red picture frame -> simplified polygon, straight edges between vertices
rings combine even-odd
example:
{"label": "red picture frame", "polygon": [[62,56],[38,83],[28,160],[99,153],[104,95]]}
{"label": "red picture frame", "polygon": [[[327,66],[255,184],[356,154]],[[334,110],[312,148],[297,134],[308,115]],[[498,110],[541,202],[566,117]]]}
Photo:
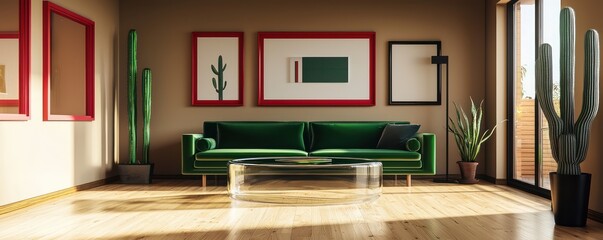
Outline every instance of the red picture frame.
{"label": "red picture frame", "polygon": [[[375,106],[375,32],[259,32],[258,37],[258,106]],[[318,59],[333,59],[338,58],[344,60],[344,69],[339,71],[345,75],[342,82],[325,80],[327,78],[301,85],[296,83],[305,82],[298,77],[298,73],[309,71],[299,65],[300,63],[313,58]],[[323,88],[328,88],[331,90],[315,91]],[[320,76],[320,71],[313,76]],[[296,61],[294,65],[292,61]]]}
{"label": "red picture frame", "polygon": [[[0,100],[0,107],[19,107],[19,95],[16,90],[12,95],[18,94],[14,98],[8,97]],[[13,40],[6,43],[7,44],[19,44],[19,33],[5,32],[0,32],[0,40]],[[16,63],[12,63],[13,69],[7,70],[9,69],[0,69],[4,71],[8,71],[17,69],[18,70],[13,72],[19,72],[19,76],[21,74],[19,68],[20,63],[17,59]],[[16,59],[20,58],[18,46],[17,49],[13,49],[17,52],[8,58],[10,59]],[[9,91],[10,93],[9,88],[11,88],[6,86],[11,84],[4,82],[4,86],[8,88],[6,89],[8,94]],[[10,82],[10,79],[2,79],[5,81]],[[4,76],[5,73],[1,73],[0,76]],[[16,79],[19,79],[18,75]]]}
{"label": "red picture frame", "polygon": [[[193,32],[191,36],[191,44],[192,48],[191,61],[191,104],[194,106],[242,106],[244,93],[244,32]],[[212,68],[220,69],[218,63],[219,59],[223,60],[224,71],[222,76],[217,75]],[[220,78],[222,78],[222,82],[220,84]],[[236,92],[231,92],[234,88]],[[234,77],[235,81],[231,81]]]}
{"label": "red picture frame", "polygon": [[30,48],[31,42],[30,38],[31,20],[31,0],[19,0],[19,28],[17,32],[2,32],[3,38],[18,38],[19,44],[19,99],[4,100],[0,101],[0,106],[18,106],[18,114],[0,113],[0,120],[19,121],[30,119],[30,114],[29,97],[30,93],[29,89],[30,81]]}
{"label": "red picture frame", "polygon": [[[93,121],[95,117],[95,66],[94,35],[95,23],[91,20],[51,2],[43,1],[43,121]],[[85,80],[85,109],[85,115],[65,114],[52,114],[51,109],[50,88],[52,63],[51,60],[51,21],[51,14],[56,14],[81,25],[85,26]]]}

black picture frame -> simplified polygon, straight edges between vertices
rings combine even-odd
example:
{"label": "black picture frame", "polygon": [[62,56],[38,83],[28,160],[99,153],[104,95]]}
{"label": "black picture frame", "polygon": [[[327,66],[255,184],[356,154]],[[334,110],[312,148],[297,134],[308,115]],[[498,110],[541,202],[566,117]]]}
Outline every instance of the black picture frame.
{"label": "black picture frame", "polygon": [[389,63],[389,80],[388,84],[389,90],[389,105],[442,105],[442,76],[441,63],[432,63],[432,56],[441,56],[441,41],[388,41]]}

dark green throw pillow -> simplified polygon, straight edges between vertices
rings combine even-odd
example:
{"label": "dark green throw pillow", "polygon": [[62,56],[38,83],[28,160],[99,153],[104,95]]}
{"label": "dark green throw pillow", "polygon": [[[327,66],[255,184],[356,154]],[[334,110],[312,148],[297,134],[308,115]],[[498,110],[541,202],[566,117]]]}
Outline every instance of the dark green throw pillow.
{"label": "dark green throw pillow", "polygon": [[205,151],[210,150],[216,148],[216,141],[212,138],[199,138],[196,143],[196,147],[197,151]]}
{"label": "dark green throw pillow", "polygon": [[407,140],[405,144],[405,150],[413,152],[417,152],[420,150],[421,146],[421,144],[419,140],[415,138],[411,138]]}
{"label": "dark green throw pillow", "polygon": [[312,150],[341,148],[342,149],[356,148],[367,149],[374,149],[384,128],[388,124],[381,122],[318,122],[314,123],[311,123],[312,139]]}
{"label": "dark green throw pillow", "polygon": [[382,149],[396,149],[409,150],[406,146],[407,141],[411,138],[419,131],[420,125],[414,124],[388,124],[384,129],[377,145],[377,148]]}

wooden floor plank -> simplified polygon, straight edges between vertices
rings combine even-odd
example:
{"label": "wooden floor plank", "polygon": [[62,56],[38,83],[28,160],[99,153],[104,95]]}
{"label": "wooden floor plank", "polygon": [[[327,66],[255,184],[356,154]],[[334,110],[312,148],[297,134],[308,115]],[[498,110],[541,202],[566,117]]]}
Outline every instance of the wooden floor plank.
{"label": "wooden floor plank", "polygon": [[373,202],[357,204],[327,205],[296,205],[251,203],[232,200],[228,197],[225,186],[209,186],[202,188],[199,180],[159,180],[150,185],[131,185],[111,184],[71,194],[30,207],[0,215],[0,239],[99,239],[103,240],[128,239],[452,239],[603,239],[603,224],[589,220],[586,228],[557,227],[554,223],[549,200],[504,186],[481,183],[476,185],[439,184],[426,180],[415,180],[412,187],[396,184],[391,180],[386,180],[381,197]]}

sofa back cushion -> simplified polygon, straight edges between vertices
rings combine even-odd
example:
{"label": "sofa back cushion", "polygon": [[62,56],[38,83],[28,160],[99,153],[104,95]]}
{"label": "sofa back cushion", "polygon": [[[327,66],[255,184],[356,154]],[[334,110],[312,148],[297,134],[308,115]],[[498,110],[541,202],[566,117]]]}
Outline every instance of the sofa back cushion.
{"label": "sofa back cushion", "polygon": [[218,132],[218,126],[217,128],[218,123],[271,123],[269,124],[276,123],[300,123],[304,124],[304,144],[308,149],[311,144],[309,123],[307,122],[284,121],[204,121],[203,124],[203,137],[208,138],[212,138],[217,140]]}
{"label": "sofa back cushion", "polygon": [[304,122],[217,122],[217,148],[248,148],[283,149],[292,149],[305,150],[304,136],[305,126]]}
{"label": "sofa back cushion", "polygon": [[311,147],[312,151],[323,149],[330,149],[334,148],[345,149],[353,148],[370,149],[375,149],[382,134],[383,130],[388,123],[409,123],[407,122],[311,122],[310,125],[312,139],[312,143]]}

